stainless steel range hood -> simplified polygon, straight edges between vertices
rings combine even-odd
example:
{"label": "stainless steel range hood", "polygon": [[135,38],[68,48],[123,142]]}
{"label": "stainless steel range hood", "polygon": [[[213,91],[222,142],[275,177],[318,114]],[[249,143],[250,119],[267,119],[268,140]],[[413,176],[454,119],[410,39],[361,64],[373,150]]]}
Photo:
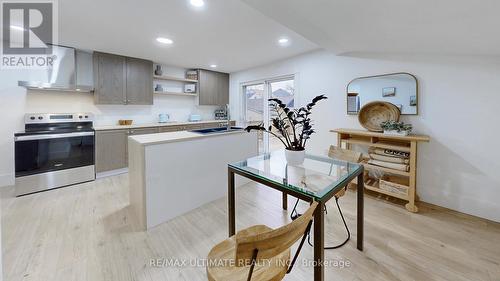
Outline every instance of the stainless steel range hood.
{"label": "stainless steel range hood", "polygon": [[28,89],[45,90],[70,91],[85,92],[91,92],[94,90],[93,75],[93,68],[92,53],[85,52],[74,48],[54,45],[52,51],[53,55],[56,56],[52,68],[46,70],[42,81],[18,81],[18,85]]}

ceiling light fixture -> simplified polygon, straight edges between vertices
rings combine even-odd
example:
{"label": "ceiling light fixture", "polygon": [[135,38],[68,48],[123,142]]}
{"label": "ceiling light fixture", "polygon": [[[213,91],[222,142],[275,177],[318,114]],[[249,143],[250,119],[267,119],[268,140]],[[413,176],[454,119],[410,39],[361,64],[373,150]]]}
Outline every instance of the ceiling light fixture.
{"label": "ceiling light fixture", "polygon": [[205,2],[204,4],[204,0],[190,0],[190,4],[193,6],[198,7],[200,7],[204,6]]}
{"label": "ceiling light fixture", "polygon": [[289,39],[287,38],[280,38],[278,41],[279,44],[283,46],[285,46],[289,44]]}
{"label": "ceiling light fixture", "polygon": [[156,37],[156,41],[157,41],[163,44],[173,44],[173,41],[170,39],[162,37],[158,37],[157,39]]}
{"label": "ceiling light fixture", "polygon": [[216,68],[218,66],[215,64],[211,64],[210,67],[212,68]]}

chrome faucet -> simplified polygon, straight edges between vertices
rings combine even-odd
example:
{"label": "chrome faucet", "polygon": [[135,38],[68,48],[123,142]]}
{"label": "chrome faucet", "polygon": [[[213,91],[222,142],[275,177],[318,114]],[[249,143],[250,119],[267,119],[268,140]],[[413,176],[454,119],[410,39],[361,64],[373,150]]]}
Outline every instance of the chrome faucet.
{"label": "chrome faucet", "polygon": [[226,123],[227,121],[226,125],[226,129],[229,130],[230,130],[231,126],[230,119],[230,105],[228,104],[226,104],[226,120],[227,118]]}

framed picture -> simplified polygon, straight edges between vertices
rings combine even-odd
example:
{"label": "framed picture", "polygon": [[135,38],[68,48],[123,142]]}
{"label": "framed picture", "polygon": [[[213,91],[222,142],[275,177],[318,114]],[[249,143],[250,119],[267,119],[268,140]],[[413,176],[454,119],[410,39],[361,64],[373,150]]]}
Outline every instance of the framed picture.
{"label": "framed picture", "polygon": [[387,87],[382,89],[382,96],[385,97],[395,96],[396,94],[396,88],[394,87]]}
{"label": "framed picture", "polygon": [[417,100],[415,95],[411,96],[410,97],[410,106],[416,106],[417,104]]}

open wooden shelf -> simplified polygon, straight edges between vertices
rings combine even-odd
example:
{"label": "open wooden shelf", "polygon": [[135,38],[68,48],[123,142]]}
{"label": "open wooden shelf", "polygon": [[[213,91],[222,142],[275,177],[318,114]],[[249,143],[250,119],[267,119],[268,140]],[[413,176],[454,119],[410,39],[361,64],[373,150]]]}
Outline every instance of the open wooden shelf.
{"label": "open wooden shelf", "polygon": [[155,75],[154,74],[153,79],[158,80],[179,81],[180,82],[198,83],[198,80],[189,79],[177,77],[171,76],[167,76],[163,75],[161,76]]}
{"label": "open wooden shelf", "polygon": [[[415,203],[417,197],[416,193],[417,163],[417,142],[428,142],[430,138],[424,135],[394,136],[381,133],[355,129],[336,129],[330,131],[337,133],[337,144],[341,147],[344,145],[346,149],[352,149],[352,145],[358,145],[370,148],[378,148],[404,152],[409,153],[408,163],[409,167],[409,171],[404,171],[375,165],[367,163],[367,158],[362,161],[364,168],[369,171],[377,171],[385,173],[383,177],[383,189],[380,188],[380,180],[372,180],[368,182],[365,177],[365,188],[376,192],[408,201],[405,206],[408,211],[417,213],[418,209]],[[406,190],[406,193],[398,193],[399,190]]]}
{"label": "open wooden shelf", "polygon": [[196,93],[187,93],[175,92],[159,91],[154,91],[154,94],[162,95],[166,95],[181,96],[198,96],[198,94]]}
{"label": "open wooden shelf", "polygon": [[343,140],[345,143],[352,144],[368,146],[386,149],[390,149],[400,151],[406,152],[410,152],[410,147],[406,145],[402,144],[395,143],[382,141],[378,141],[371,139],[372,140],[357,138],[353,138],[349,139],[345,139]]}

